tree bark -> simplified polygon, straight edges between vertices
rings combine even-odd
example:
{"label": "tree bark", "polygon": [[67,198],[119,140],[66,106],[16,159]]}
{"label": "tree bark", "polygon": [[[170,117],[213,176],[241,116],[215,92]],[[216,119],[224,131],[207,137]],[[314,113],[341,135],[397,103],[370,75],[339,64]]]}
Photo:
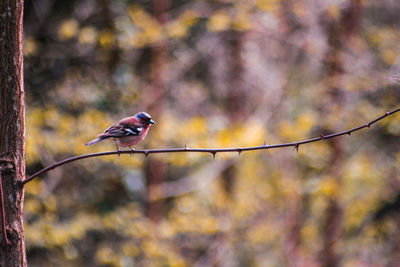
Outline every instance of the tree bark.
{"label": "tree bark", "polygon": [[22,51],[23,31],[23,0],[2,0],[0,3],[0,164],[4,204],[4,209],[6,234],[7,240],[5,239],[3,230],[1,228],[0,261],[0,266],[26,266],[26,259],[23,226],[23,206],[24,190],[20,183],[25,178],[25,114],[24,99],[23,76],[23,55]]}

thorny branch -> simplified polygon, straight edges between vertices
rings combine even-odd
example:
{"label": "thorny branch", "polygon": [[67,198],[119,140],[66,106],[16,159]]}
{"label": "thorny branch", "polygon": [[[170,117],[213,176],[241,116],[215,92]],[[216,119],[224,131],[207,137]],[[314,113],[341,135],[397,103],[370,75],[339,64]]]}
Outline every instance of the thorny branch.
{"label": "thorny branch", "polygon": [[112,151],[95,153],[72,157],[53,164],[37,172],[21,182],[24,185],[40,175],[65,164],[82,159],[101,156],[125,154],[143,154],[147,157],[149,154],[160,153],[170,153],[187,152],[210,153],[215,158],[216,153],[231,152],[236,152],[240,154],[245,151],[263,150],[287,147],[293,147],[297,152],[300,145],[324,140],[333,138],[344,135],[349,135],[364,128],[370,128],[372,125],[388,116],[400,111],[400,108],[398,108],[387,113],[371,121],[357,127],[344,131],[328,135],[321,135],[318,137],[313,138],[296,142],[268,145],[265,141],[264,145],[250,147],[228,148],[189,148],[186,144],[184,148],[156,149],[128,151]]}

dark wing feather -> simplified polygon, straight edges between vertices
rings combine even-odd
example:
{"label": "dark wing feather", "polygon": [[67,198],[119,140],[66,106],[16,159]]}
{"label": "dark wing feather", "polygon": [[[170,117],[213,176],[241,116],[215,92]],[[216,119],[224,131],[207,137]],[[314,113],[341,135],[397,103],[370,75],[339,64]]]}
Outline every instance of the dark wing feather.
{"label": "dark wing feather", "polygon": [[116,123],[104,131],[104,133],[100,134],[99,137],[106,137],[104,138],[111,137],[118,137],[133,136],[137,136],[143,131],[143,127],[139,125],[131,124],[129,125],[120,123]]}

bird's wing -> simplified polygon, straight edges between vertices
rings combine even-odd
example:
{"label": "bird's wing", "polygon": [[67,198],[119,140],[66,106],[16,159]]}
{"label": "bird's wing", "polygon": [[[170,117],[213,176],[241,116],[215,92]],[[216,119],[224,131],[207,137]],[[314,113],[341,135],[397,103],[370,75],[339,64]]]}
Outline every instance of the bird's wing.
{"label": "bird's wing", "polygon": [[132,121],[122,120],[117,123],[111,126],[107,129],[103,132],[105,133],[99,135],[99,137],[117,137],[134,136],[138,136],[143,131],[143,127],[140,124],[136,123],[132,123]]}

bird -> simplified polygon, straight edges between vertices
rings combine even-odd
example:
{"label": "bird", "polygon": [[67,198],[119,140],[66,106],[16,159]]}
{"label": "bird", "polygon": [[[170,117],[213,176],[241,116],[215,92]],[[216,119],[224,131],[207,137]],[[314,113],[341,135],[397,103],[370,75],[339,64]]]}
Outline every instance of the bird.
{"label": "bird", "polygon": [[129,147],[133,152],[134,150],[133,146],[142,141],[146,136],[149,129],[152,124],[156,124],[155,122],[149,114],[145,112],[140,112],[132,116],[124,118],[119,121],[108,128],[95,139],[83,145],[90,146],[106,139],[112,138],[116,145],[118,153],[119,151],[120,153],[119,146],[125,147]]}

